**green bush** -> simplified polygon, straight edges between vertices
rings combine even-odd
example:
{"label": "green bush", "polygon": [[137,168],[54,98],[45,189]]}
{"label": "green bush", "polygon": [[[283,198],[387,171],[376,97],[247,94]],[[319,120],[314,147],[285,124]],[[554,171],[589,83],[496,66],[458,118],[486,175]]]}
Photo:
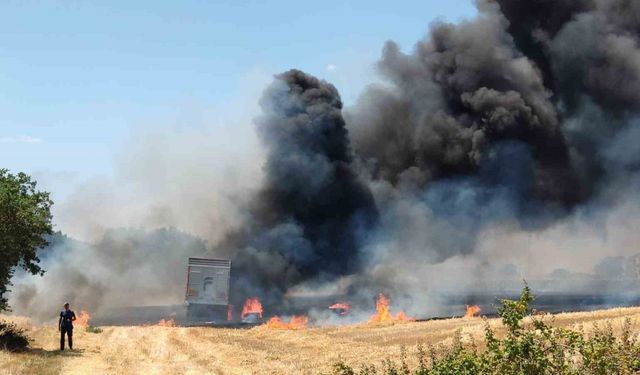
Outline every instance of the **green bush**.
{"label": "green bush", "polygon": [[358,372],[343,362],[334,364],[334,375],[367,375],[371,374],[390,375],[476,375],[527,375],[552,374],[567,375],[590,374],[596,375],[613,374],[640,374],[640,343],[637,337],[631,334],[631,322],[627,318],[620,337],[616,337],[610,324],[602,327],[596,325],[592,333],[588,335],[581,329],[577,330],[553,327],[540,318],[530,314],[529,306],[534,297],[526,283],[519,300],[502,300],[498,313],[507,331],[503,338],[498,338],[493,330],[485,320],[484,339],[487,349],[478,351],[475,341],[467,346],[462,345],[461,333],[457,332],[452,345],[438,352],[433,348],[426,352],[422,346],[418,346],[418,367],[410,370],[405,361],[405,350],[401,351],[401,363],[398,365],[387,359],[380,368],[367,364]]}
{"label": "green bush", "polygon": [[29,339],[23,329],[19,328],[13,323],[8,322],[4,321],[0,321],[0,349],[11,351],[21,351],[26,349],[29,345]]}

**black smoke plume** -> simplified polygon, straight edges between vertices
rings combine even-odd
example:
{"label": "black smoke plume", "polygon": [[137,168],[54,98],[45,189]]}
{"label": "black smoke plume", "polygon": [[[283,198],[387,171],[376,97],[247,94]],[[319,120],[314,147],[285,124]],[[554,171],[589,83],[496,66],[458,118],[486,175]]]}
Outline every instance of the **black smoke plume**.
{"label": "black smoke plume", "polygon": [[[291,70],[277,76],[274,83],[266,90],[261,101],[263,115],[256,119],[256,129],[266,149],[264,186],[254,199],[249,222],[244,232],[235,234],[232,240],[223,246],[244,248],[233,257],[235,271],[244,279],[254,274],[256,279],[250,281],[249,294],[256,285],[263,285],[266,290],[258,294],[284,292],[288,286],[315,277],[334,277],[356,272],[361,261],[359,251],[364,233],[370,230],[377,216],[371,192],[358,178],[353,165],[353,157],[342,113],[342,101],[334,86],[297,70]],[[255,269],[263,264],[267,267],[256,274]]]}
{"label": "black smoke plume", "polygon": [[[412,53],[405,55],[393,41],[386,44],[378,68],[389,84],[370,87],[362,96],[347,118],[355,153],[368,167],[367,171],[375,184],[388,183],[392,191],[401,192],[402,200],[388,193],[376,196],[377,205],[409,200],[423,203],[439,222],[449,222],[457,228],[442,235],[432,233],[422,240],[424,258],[442,260],[456,254],[473,252],[476,232],[488,226],[515,220],[519,226],[533,230],[544,228],[598,198],[615,178],[627,178],[623,165],[609,159],[611,140],[634,128],[637,115],[640,70],[638,5],[630,1],[537,1],[478,1],[478,18],[457,24],[435,23],[427,37],[416,44]],[[388,221],[403,220],[395,216]]]}
{"label": "black smoke plume", "polygon": [[[620,148],[630,148],[622,139],[636,133],[640,68],[638,6],[629,1],[479,1],[477,18],[457,24],[435,23],[429,35],[416,44],[412,53],[403,53],[397,44],[388,41],[377,65],[387,84],[368,87],[354,107],[346,109],[344,122],[336,88],[294,70],[278,76],[263,98],[264,115],[256,123],[267,153],[265,186],[252,213],[252,231],[242,238],[251,249],[238,252],[239,260],[250,254],[272,253],[279,262],[267,262],[267,269],[278,263],[292,274],[277,272],[279,283],[287,288],[316,276],[358,274],[356,286],[396,284],[398,277],[387,271],[361,273],[366,269],[391,269],[412,259],[430,264],[475,251],[478,235],[485,229],[506,225],[532,232],[542,230],[588,206],[613,204],[602,202],[610,189],[632,177],[628,166],[637,166],[637,152],[633,152],[620,164]],[[274,280],[267,277],[258,284],[267,285]],[[363,215],[373,224],[362,226]]]}
{"label": "black smoke plume", "polygon": [[541,231],[582,210],[597,206],[596,212],[618,201],[607,193],[615,186],[631,182],[638,164],[638,152],[629,152],[628,136],[636,135],[640,65],[638,6],[629,1],[486,1],[478,1],[478,17],[458,24],[434,23],[428,36],[417,43],[411,53],[404,53],[395,42],[387,42],[377,66],[386,83],[367,88],[354,107],[343,109],[336,87],[294,69],[278,76],[262,97],[262,115],[254,123],[266,151],[264,186],[253,199],[244,228],[229,235],[217,251],[227,250],[234,261],[236,296],[256,295],[278,297],[295,286],[353,275],[351,292],[418,283],[405,272],[422,274],[420,266],[475,252],[479,233],[498,226],[533,232]]}

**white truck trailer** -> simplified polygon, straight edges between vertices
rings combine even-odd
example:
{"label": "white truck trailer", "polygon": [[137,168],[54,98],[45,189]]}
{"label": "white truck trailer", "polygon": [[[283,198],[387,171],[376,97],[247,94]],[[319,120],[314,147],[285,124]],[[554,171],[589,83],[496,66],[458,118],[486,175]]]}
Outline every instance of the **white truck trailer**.
{"label": "white truck trailer", "polygon": [[185,299],[187,306],[187,319],[190,321],[207,321],[226,320],[229,301],[229,292],[231,261],[229,260],[190,257],[188,261],[186,295]]}

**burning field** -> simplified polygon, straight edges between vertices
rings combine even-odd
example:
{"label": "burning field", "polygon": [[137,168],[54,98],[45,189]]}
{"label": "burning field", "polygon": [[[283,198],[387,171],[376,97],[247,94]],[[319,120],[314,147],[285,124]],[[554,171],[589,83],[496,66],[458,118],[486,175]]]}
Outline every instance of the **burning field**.
{"label": "burning field", "polygon": [[[228,293],[219,292],[211,279],[202,293],[217,293],[232,306],[225,313],[235,320],[276,318],[271,324],[296,326],[319,317],[291,302],[292,296],[333,295],[319,313],[351,316],[382,293],[398,307],[372,319],[382,321],[460,315],[460,306],[492,303],[491,298],[475,301],[476,295],[504,295],[527,279],[541,295],[593,294],[595,299],[637,299],[640,282],[639,225],[640,149],[635,141],[640,134],[640,37],[636,3],[622,0],[536,1],[481,0],[475,17],[455,23],[436,22],[412,48],[388,41],[376,66],[382,83],[365,87],[354,102],[345,105],[338,88],[326,80],[295,68],[275,75],[262,92],[241,134],[170,133],[165,137],[142,137],[121,160],[125,181],[103,186],[82,186],[56,218],[65,232],[49,237],[50,246],[38,254],[45,273],[41,279],[17,269],[8,299],[14,311],[45,322],[64,300],[102,316],[111,308],[177,305],[184,302],[185,262],[190,257],[219,258],[233,264]],[[221,139],[248,154],[211,154]],[[260,298],[263,312],[242,313],[243,302],[252,297]],[[446,310],[450,299],[456,299],[455,309]],[[582,309],[579,302],[568,308]]]}
{"label": "burning field", "polygon": [[[640,151],[640,17],[632,17],[640,8],[625,0],[536,1],[530,10],[527,2],[479,0],[477,17],[454,24],[437,21],[409,53],[392,41],[386,43],[376,67],[384,83],[367,86],[352,105],[345,106],[336,85],[295,68],[276,75],[264,89],[251,125],[251,136],[226,139],[234,147],[246,143],[252,151],[219,167],[208,138],[171,136],[156,145],[152,136],[119,163],[140,191],[104,194],[104,202],[84,201],[80,192],[64,213],[72,231],[85,225],[100,231],[77,240],[58,233],[49,237],[50,246],[38,254],[45,274],[40,279],[17,269],[8,301],[16,313],[47,323],[63,300],[87,310],[78,313],[78,352],[57,354],[54,327],[29,327],[36,348],[24,354],[0,354],[0,364],[11,373],[41,371],[63,372],[285,374],[326,372],[335,360],[378,362],[416,344],[448,344],[457,328],[468,338],[482,334],[482,314],[491,317],[496,296],[509,297],[525,278],[540,296],[534,307],[543,311],[572,311],[638,305],[640,285]],[[640,316],[638,307],[558,315],[554,324],[571,325]],[[216,274],[190,268],[187,259],[216,270]],[[109,221],[109,213],[99,212],[103,204],[119,214]],[[104,328],[101,333],[91,328],[92,322]]]}
{"label": "burning field", "polygon": [[[0,353],[0,366],[3,374],[67,374],[112,373],[123,374],[146,373],[198,374],[203,373],[228,374],[329,374],[333,364],[340,359],[352,364],[373,363],[377,364],[388,358],[398,360],[402,346],[407,348],[409,362],[413,364],[417,344],[434,345],[451,343],[453,333],[460,329],[465,341],[471,338],[480,339],[483,333],[483,320],[478,318],[460,318],[427,322],[383,323],[300,329],[284,329],[268,324],[248,329],[197,327],[170,327],[158,325],[117,327],[102,327],[101,333],[92,333],[80,328],[76,330],[77,352],[57,353],[57,330],[51,326],[32,327],[28,319],[19,319],[20,324],[28,328],[35,341],[30,352],[18,354]],[[582,324],[587,332],[597,323],[610,322],[616,331],[620,331],[624,318],[632,318],[634,332],[640,333],[640,308],[623,308],[592,312],[557,314],[553,322],[554,326],[575,327]],[[502,333],[497,319],[490,319],[488,323]]]}

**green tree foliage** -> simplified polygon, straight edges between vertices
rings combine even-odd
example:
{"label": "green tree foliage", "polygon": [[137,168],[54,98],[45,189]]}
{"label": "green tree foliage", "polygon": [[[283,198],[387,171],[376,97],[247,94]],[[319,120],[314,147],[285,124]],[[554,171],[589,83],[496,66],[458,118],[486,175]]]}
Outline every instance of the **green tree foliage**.
{"label": "green tree foliage", "polygon": [[0,311],[8,309],[6,294],[12,276],[16,267],[21,267],[33,274],[42,274],[43,270],[38,265],[37,251],[48,244],[44,236],[52,234],[52,229],[50,208],[53,203],[49,197],[49,193],[36,190],[36,182],[31,180],[30,176],[23,173],[11,174],[5,169],[0,169]]}
{"label": "green tree foliage", "polygon": [[401,353],[401,361],[399,365],[387,359],[380,368],[367,364],[358,372],[343,362],[334,364],[333,375],[367,375],[371,374],[390,375],[457,375],[461,374],[472,375],[478,374],[495,375],[533,375],[546,374],[550,375],[615,374],[640,374],[640,343],[637,336],[632,335],[631,322],[627,320],[619,337],[615,335],[610,324],[603,327],[596,326],[591,334],[587,334],[581,330],[553,327],[553,322],[545,322],[541,317],[530,314],[529,305],[534,297],[526,284],[519,300],[502,300],[498,313],[506,330],[504,337],[499,338],[489,324],[485,325],[485,350],[479,351],[475,343],[464,346],[460,332],[456,334],[452,345],[438,352],[432,347],[428,355],[422,346],[418,346],[418,367],[412,370],[406,365],[404,349]]}

